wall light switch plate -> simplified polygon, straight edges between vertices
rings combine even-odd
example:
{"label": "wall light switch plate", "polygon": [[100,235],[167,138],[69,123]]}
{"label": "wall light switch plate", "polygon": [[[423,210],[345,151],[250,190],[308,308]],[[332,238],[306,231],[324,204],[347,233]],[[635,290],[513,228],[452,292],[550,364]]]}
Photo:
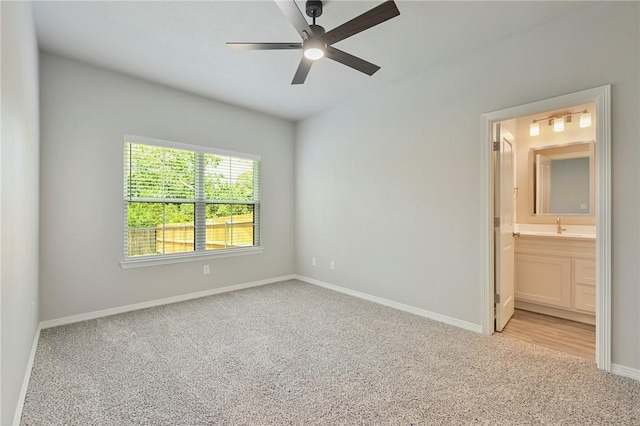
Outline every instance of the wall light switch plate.
{"label": "wall light switch plate", "polygon": [[330,263],[330,268],[331,270],[335,270],[335,263],[336,262],[332,261]]}
{"label": "wall light switch plate", "polygon": [[311,262],[312,266],[316,266],[317,264],[316,257],[312,257],[312,258]]}
{"label": "wall light switch plate", "polygon": [[210,274],[210,265],[204,265],[203,270],[203,274],[206,275]]}

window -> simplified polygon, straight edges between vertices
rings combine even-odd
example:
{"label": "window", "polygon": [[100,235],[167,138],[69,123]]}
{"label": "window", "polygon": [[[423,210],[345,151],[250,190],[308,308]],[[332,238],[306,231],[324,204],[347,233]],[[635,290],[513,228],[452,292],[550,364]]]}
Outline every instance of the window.
{"label": "window", "polygon": [[223,255],[245,252],[260,245],[260,156],[236,153],[134,136],[124,136],[124,204],[125,216],[124,239],[124,264],[131,262],[162,259],[167,260],[218,254]]}

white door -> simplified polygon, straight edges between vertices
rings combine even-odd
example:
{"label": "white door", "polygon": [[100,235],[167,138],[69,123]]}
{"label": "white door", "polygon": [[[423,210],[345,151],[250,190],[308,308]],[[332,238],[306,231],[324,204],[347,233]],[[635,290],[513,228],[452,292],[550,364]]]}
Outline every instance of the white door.
{"label": "white door", "polygon": [[496,154],[495,210],[499,221],[494,228],[495,240],[495,267],[496,317],[496,330],[501,332],[514,313],[515,281],[514,258],[514,160],[512,145],[501,133],[499,122],[496,126],[496,140],[499,148]]}

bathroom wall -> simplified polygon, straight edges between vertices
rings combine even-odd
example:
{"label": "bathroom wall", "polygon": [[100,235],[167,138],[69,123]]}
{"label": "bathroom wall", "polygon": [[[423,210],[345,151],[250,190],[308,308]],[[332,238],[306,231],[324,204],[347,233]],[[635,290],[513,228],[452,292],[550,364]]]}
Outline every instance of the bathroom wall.
{"label": "bathroom wall", "polygon": [[[518,223],[545,223],[550,224],[555,223],[556,216],[550,215],[533,215],[533,208],[534,195],[532,189],[532,176],[530,172],[530,157],[531,149],[552,146],[562,145],[575,142],[586,142],[595,141],[596,135],[596,111],[595,102],[555,111],[549,111],[529,116],[520,117],[516,120],[517,124],[516,138],[518,142],[518,148],[516,152],[516,185],[518,189],[516,201],[516,217]],[[584,110],[586,108],[592,115],[592,126],[587,128],[580,128],[578,116],[574,116],[571,123],[565,124],[565,130],[561,132],[554,132],[547,122],[540,122],[540,136],[529,136],[529,127],[533,120],[546,117],[559,112]],[[587,216],[562,216],[562,222],[566,224],[585,225],[595,225],[596,218],[594,214]]]}

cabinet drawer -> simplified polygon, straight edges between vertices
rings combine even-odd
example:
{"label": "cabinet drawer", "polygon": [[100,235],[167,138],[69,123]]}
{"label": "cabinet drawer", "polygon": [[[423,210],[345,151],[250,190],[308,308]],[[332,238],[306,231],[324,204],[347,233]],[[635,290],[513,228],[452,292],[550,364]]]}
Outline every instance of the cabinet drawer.
{"label": "cabinet drawer", "polygon": [[515,292],[516,299],[519,300],[545,304],[558,307],[571,308],[571,260],[567,258],[528,255],[522,254],[515,254],[515,275],[516,279]]}
{"label": "cabinet drawer", "polygon": [[574,272],[575,280],[576,284],[582,284],[594,286],[596,285],[596,261],[576,259],[574,262]]}
{"label": "cabinet drawer", "polygon": [[596,287],[592,285],[576,284],[575,289],[575,308],[584,311],[595,313],[596,309]]}

